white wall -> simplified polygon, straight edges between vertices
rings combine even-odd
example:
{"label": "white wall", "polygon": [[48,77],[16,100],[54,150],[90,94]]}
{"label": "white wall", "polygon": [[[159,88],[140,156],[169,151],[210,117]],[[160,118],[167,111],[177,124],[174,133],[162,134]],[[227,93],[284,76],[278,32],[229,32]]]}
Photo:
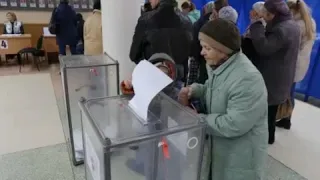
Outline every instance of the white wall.
{"label": "white wall", "polygon": [[119,61],[120,67],[120,80],[126,79],[131,76],[132,71],[134,67],[134,63],[132,63],[129,57],[130,48],[135,27],[138,19],[140,15],[140,8],[143,3],[142,0],[101,0],[102,10],[102,14],[103,36],[103,50],[113,58]]}

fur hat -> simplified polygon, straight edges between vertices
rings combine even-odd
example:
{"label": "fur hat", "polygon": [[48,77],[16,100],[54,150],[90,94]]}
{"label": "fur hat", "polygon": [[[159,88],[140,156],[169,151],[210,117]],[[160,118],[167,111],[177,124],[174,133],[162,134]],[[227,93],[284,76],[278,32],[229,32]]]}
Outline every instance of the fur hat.
{"label": "fur hat", "polygon": [[206,23],[201,29],[199,35],[199,40],[207,43],[212,47],[219,50],[224,53],[229,55],[235,52],[236,51],[240,51],[241,45],[241,36],[239,30],[235,24],[233,22],[219,18]]}

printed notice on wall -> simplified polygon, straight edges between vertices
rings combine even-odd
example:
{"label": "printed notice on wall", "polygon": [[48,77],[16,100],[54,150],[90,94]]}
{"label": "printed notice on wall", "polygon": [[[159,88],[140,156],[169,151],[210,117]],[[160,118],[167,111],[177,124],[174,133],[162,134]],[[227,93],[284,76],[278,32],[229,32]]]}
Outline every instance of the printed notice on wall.
{"label": "printed notice on wall", "polygon": [[10,0],[10,6],[13,7],[17,7],[18,5],[17,0]]}
{"label": "printed notice on wall", "polygon": [[0,0],[0,6],[3,7],[7,7],[8,5],[7,0]]}
{"label": "printed notice on wall", "polygon": [[54,1],[52,0],[47,0],[48,9],[49,8],[54,8]]}
{"label": "printed notice on wall", "polygon": [[88,169],[89,170],[92,177],[92,180],[101,180],[100,173],[100,162],[97,154],[95,151],[91,141],[87,133],[83,133],[85,134],[85,154],[86,160],[85,162]]}
{"label": "printed notice on wall", "polygon": [[80,4],[79,0],[73,0],[73,5],[74,9],[79,9],[80,8]]}
{"label": "printed notice on wall", "polygon": [[93,0],[89,0],[89,8],[92,9],[93,9]]}
{"label": "printed notice on wall", "polygon": [[87,5],[88,1],[84,0],[81,0],[81,8],[84,9],[88,9],[88,3]]}
{"label": "printed notice on wall", "polygon": [[46,8],[46,5],[45,0],[39,0],[39,8]]}
{"label": "printed notice on wall", "polygon": [[9,48],[8,43],[8,41],[6,40],[0,40],[1,45],[0,43],[0,49],[8,49]]}
{"label": "printed notice on wall", "polygon": [[26,0],[20,0],[20,7],[25,8],[27,7],[27,3]]}
{"label": "printed notice on wall", "polygon": [[32,8],[33,8],[37,7],[36,0],[29,0],[29,4],[30,2],[29,6]]}

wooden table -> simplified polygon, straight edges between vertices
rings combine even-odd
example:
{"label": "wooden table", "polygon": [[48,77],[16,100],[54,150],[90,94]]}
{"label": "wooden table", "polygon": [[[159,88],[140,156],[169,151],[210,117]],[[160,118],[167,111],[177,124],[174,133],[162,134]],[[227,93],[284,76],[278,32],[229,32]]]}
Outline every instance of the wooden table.
{"label": "wooden table", "polygon": [[31,35],[29,34],[24,34],[22,35],[0,35],[0,55],[12,54],[16,54],[22,49],[28,47],[32,47],[31,39]]}
{"label": "wooden table", "polygon": [[54,35],[43,35],[43,47],[46,52],[46,53],[59,52],[59,50],[58,46],[56,42],[56,36]]}
{"label": "wooden table", "polygon": [[[49,64],[50,64],[54,61],[51,59],[54,59],[55,62],[55,59],[58,59],[58,56],[59,48],[56,41],[56,36],[54,35],[43,35],[43,48],[45,51],[46,55],[46,59],[47,59]],[[52,58],[52,56],[51,55],[49,59],[49,54],[53,55],[54,58]]]}

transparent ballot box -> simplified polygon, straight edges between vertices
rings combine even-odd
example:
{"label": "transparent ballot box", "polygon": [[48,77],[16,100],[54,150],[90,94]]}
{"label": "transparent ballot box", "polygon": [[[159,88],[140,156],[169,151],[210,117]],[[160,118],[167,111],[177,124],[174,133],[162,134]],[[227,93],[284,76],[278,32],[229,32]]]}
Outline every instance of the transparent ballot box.
{"label": "transparent ballot box", "polygon": [[61,68],[61,75],[63,87],[65,110],[65,114],[66,122],[64,122],[65,132],[69,132],[66,136],[74,165],[78,165],[83,163],[84,154],[83,153],[81,116],[78,103],[81,97],[92,98],[111,96],[119,95],[119,85],[118,62],[114,60],[107,55],[93,56],[75,55],[77,56],[63,56],[59,57]]}
{"label": "transparent ballot box", "polygon": [[82,116],[85,157],[86,180],[122,180],[126,179],[135,180],[198,180],[200,174],[205,128],[205,124],[203,120],[186,108],[181,106],[173,100],[161,92],[155,98],[149,106],[148,117],[147,121],[140,119],[132,110],[129,105],[129,97],[121,96],[94,99],[90,100],[82,99],[79,104]]}

